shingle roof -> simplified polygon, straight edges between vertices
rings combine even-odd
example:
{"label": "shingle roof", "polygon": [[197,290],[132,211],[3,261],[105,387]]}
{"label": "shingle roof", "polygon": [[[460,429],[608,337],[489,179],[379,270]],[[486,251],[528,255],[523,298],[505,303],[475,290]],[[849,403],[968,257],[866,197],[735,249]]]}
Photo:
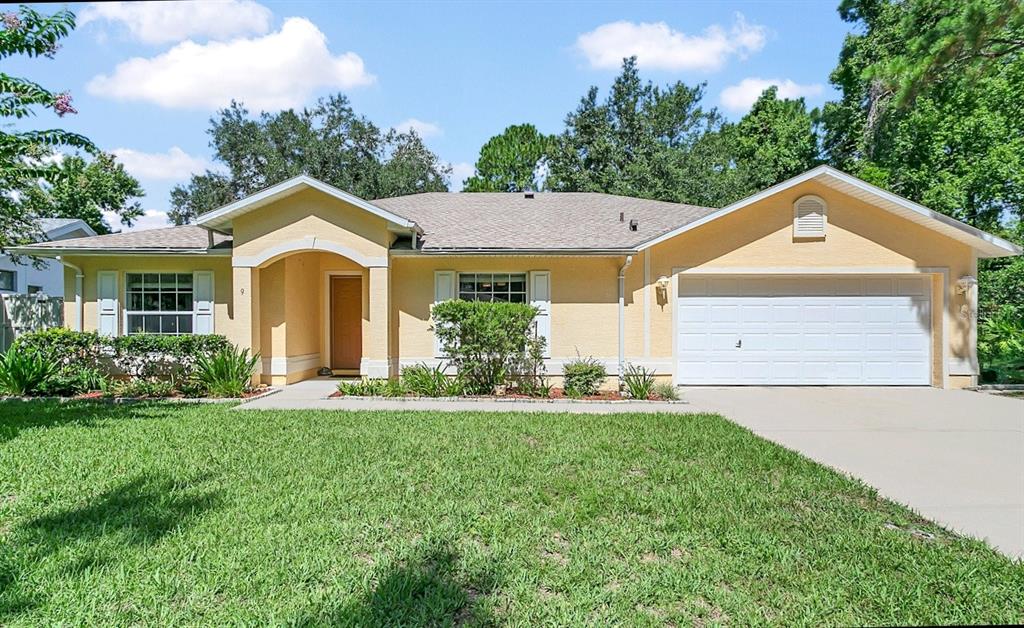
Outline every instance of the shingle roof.
{"label": "shingle roof", "polygon": [[[713,213],[716,209],[681,204],[596,193],[534,193],[532,199],[521,193],[454,193],[437,192],[374,200],[373,204],[416,222],[423,230],[423,249],[427,251],[461,249],[506,250],[630,249],[663,233]],[[637,220],[637,231],[630,231],[630,220]]]}
{"label": "shingle roof", "polygon": [[[710,208],[596,193],[534,193],[532,199],[521,193],[452,193],[438,192],[372,200],[373,205],[414,222],[422,229],[422,250],[427,251],[472,250],[491,251],[630,250],[644,242],[716,211]],[[209,231],[204,227],[189,225],[79,238],[35,244],[32,249],[98,249],[116,251],[148,250],[152,251],[207,250]],[[231,237],[214,231],[215,248],[231,248]],[[635,232],[629,228],[633,219],[638,224]]]}
{"label": "shingle roof", "polygon": [[44,232],[49,232],[79,221],[79,219],[67,218],[44,218],[39,221],[41,227]]}
{"label": "shingle roof", "polygon": [[[209,245],[209,231],[201,226],[185,225],[77,238],[33,244],[31,248],[38,249],[106,249],[119,251],[126,250],[206,250]],[[231,237],[213,231],[214,248],[230,248]]]}

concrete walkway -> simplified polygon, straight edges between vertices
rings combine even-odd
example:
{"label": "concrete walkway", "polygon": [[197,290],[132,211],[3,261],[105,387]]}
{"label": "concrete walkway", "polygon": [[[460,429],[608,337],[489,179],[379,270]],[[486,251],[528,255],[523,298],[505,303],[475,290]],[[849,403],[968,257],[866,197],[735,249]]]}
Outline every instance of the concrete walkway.
{"label": "concrete walkway", "polygon": [[858,478],[878,489],[880,493],[947,527],[987,541],[1011,557],[1024,558],[1024,400],[999,397],[976,392],[919,388],[735,388],[685,388],[682,395],[691,402],[691,410],[715,411],[748,428],[759,435]]}

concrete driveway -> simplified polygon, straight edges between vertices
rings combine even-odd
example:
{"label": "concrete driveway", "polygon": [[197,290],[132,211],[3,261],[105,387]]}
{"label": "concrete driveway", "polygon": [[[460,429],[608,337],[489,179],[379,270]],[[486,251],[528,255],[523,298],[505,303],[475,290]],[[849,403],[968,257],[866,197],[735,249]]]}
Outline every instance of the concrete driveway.
{"label": "concrete driveway", "polygon": [[975,392],[918,388],[776,388],[734,387],[730,388],[687,388],[682,396],[693,404],[685,410],[713,410],[773,441],[858,478],[877,488],[882,495],[915,509],[925,517],[965,534],[984,539],[1007,555],[1024,559],[1024,400],[998,397]]}

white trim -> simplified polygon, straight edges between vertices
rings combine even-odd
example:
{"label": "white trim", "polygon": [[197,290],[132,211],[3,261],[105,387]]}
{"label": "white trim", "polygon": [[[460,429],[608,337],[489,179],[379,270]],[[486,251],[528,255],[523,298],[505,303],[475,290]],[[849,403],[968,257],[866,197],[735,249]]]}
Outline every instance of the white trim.
{"label": "white trim", "polygon": [[651,351],[651,332],[650,309],[651,303],[650,294],[651,290],[656,288],[651,284],[651,250],[642,252],[644,258],[643,279],[643,354],[645,358],[649,358]]}
{"label": "white trim", "polygon": [[388,266],[388,260],[387,256],[376,257],[366,256],[347,246],[328,240],[323,240],[315,236],[307,236],[302,239],[288,241],[269,247],[254,255],[244,256],[234,256],[232,260],[233,267],[259,267],[268,261],[283,254],[298,251],[324,251],[338,254],[366,268]]}
{"label": "white trim", "polygon": [[68,233],[78,230],[84,231],[87,235],[82,237],[90,237],[98,235],[86,222],[80,219],[76,219],[72,222],[44,232],[50,241],[56,241]]}
{"label": "white trim", "polygon": [[388,378],[390,375],[389,371],[390,360],[386,359],[374,359],[362,358],[360,362],[359,371],[361,376],[371,378]]}
{"label": "white trim", "polygon": [[[678,373],[676,366],[678,362],[678,348],[677,343],[678,333],[677,304],[679,279],[681,275],[840,275],[856,274],[863,275],[915,275],[922,276],[941,275],[943,284],[942,311],[940,318],[941,350],[941,375],[940,388],[946,388],[949,371],[947,356],[948,352],[948,326],[946,322],[949,286],[949,269],[945,267],[920,267],[914,268],[892,267],[858,267],[838,268],[784,267],[740,268],[718,267],[705,268],[697,267],[672,267],[670,290],[670,301],[672,356],[672,379],[673,385],[679,386]],[[931,379],[934,383],[934,336],[936,331],[933,324],[930,324],[929,365],[933,371]],[[934,316],[936,296],[930,289],[931,310]]]}
{"label": "white trim", "polygon": [[[804,194],[793,202],[793,238],[798,240],[807,239],[821,239],[826,238],[828,222],[828,206],[825,200],[819,196],[812,194]],[[820,206],[820,211],[822,219],[822,224],[820,230],[808,231],[801,231],[798,226],[800,217],[799,212],[799,205],[806,200],[816,201]]]}
{"label": "white trim", "polygon": [[[810,180],[820,178],[824,184],[829,179],[851,186],[920,216],[956,229],[963,234],[961,239],[977,249],[985,252],[992,256],[1019,255],[1024,251],[1013,243],[983,231],[870,184],[826,165],[815,168],[739,201],[697,220],[665,233],[639,245],[636,250],[646,249],[781,192]],[[887,211],[893,211],[885,207],[879,207]]]}
{"label": "white trim", "polygon": [[[118,336],[126,329],[126,322],[122,328],[120,318],[121,305],[123,297],[122,290],[123,286],[126,282],[121,281],[121,271],[109,270],[101,270],[97,272],[96,297],[96,322],[97,330],[101,335]],[[103,287],[103,278],[113,276],[113,297],[104,296]],[[104,310],[103,301],[113,301],[111,310]],[[109,329],[104,329],[104,317],[108,317]]]}
{"label": "white trim", "polygon": [[263,374],[268,374],[272,376],[286,376],[297,372],[301,372],[313,369],[317,369],[321,366],[319,353],[312,353],[297,356],[262,358]]}
{"label": "white trim", "polygon": [[[321,348],[321,365],[331,369],[332,346],[331,341],[331,279],[336,276],[342,276],[359,277],[364,284],[369,278],[364,276],[364,270],[328,270],[324,272],[322,299],[323,308],[322,324],[323,328]],[[365,286],[361,284],[361,293],[365,291]],[[362,295],[361,295],[361,315],[363,310]]]}
{"label": "white trim", "polygon": [[304,187],[312,188],[359,208],[404,228],[416,229],[416,223],[333,186],[306,175],[299,175],[205,214],[194,223],[200,226],[221,227],[228,225],[233,218],[244,214],[270,202],[291,194]]}

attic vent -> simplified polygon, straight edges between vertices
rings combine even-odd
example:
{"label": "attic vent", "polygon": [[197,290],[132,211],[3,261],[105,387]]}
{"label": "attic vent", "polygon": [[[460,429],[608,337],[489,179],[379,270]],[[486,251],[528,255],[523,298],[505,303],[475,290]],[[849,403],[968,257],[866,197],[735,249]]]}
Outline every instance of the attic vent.
{"label": "attic vent", "polygon": [[636,219],[631,219],[629,223],[629,229],[634,232],[638,230],[638,220]]}
{"label": "attic vent", "polygon": [[799,198],[794,204],[794,238],[825,238],[827,219],[827,208],[824,200],[819,197],[810,195]]}
{"label": "attic vent", "polygon": [[532,199],[535,197],[534,192],[525,192],[524,194],[524,198],[527,199]]}

